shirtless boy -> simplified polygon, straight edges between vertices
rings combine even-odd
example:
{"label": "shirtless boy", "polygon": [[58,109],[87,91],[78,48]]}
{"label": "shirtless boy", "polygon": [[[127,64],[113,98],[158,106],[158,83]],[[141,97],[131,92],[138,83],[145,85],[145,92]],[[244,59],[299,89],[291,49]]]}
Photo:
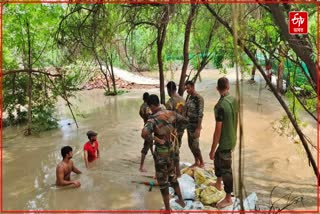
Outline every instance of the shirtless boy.
{"label": "shirtless boy", "polygon": [[70,178],[71,172],[73,172],[77,174],[81,174],[81,171],[77,169],[74,165],[72,160],[71,159],[73,155],[72,150],[73,149],[69,146],[66,146],[61,149],[61,154],[63,158],[63,160],[57,165],[56,170],[56,185],[59,186],[64,186],[73,185],[76,187],[80,187],[81,185],[79,181],[72,181]]}

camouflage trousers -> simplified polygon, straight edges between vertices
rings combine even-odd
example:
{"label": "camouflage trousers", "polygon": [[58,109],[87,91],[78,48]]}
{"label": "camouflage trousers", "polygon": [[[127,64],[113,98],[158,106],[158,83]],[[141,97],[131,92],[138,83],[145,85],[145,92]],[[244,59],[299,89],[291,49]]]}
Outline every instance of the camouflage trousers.
{"label": "camouflage trousers", "polygon": [[163,148],[159,149],[156,145],[154,155],[156,177],[160,187],[160,189],[164,189],[169,187],[172,183],[173,184],[177,183],[177,179],[175,173],[174,162],[172,156],[172,150],[171,152],[169,147],[166,152]]}
{"label": "camouflage trousers", "polygon": [[197,124],[188,124],[187,129],[188,141],[188,145],[195,158],[199,158],[201,155],[201,153],[199,145],[199,136],[197,139],[195,136],[195,131],[197,127]]}
{"label": "camouflage trousers", "polygon": [[231,150],[219,151],[218,149],[215,154],[214,160],[215,174],[218,177],[222,177],[222,178],[224,185],[224,189],[226,193],[231,193],[233,190],[233,184],[232,167],[232,163]]}

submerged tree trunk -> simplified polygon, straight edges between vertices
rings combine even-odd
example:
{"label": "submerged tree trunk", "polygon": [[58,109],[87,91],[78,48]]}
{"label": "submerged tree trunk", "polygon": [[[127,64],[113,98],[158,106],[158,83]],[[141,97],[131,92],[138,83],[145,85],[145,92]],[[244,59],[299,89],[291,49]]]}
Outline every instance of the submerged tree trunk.
{"label": "submerged tree trunk", "polygon": [[190,11],[186,25],[185,32],[184,42],[183,53],[183,64],[180,79],[178,92],[180,96],[183,96],[184,90],[184,85],[186,78],[186,74],[189,62],[189,46],[191,30],[192,25],[196,12],[198,6],[194,4],[191,4],[190,7]]}

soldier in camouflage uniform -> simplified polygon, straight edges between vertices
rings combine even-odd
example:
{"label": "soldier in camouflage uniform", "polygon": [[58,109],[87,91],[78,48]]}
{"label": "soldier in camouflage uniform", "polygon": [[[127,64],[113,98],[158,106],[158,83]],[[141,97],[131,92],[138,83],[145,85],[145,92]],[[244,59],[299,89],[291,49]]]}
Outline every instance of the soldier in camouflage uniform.
{"label": "soldier in camouflage uniform", "polygon": [[[179,96],[176,92],[177,88],[175,82],[171,81],[167,83],[167,91],[170,98],[167,102],[166,105],[166,109],[169,110],[174,111],[179,114],[184,115],[184,111],[185,101],[183,97]],[[182,123],[178,123],[177,121],[176,125],[177,139],[178,143],[175,147],[174,152],[174,161],[176,172],[177,177],[181,176],[179,165],[180,159],[179,152],[181,145],[182,141],[182,137],[184,133],[185,125]]]}
{"label": "soldier in camouflage uniform", "polygon": [[199,142],[200,132],[202,128],[201,124],[202,124],[203,113],[204,107],[204,100],[202,96],[201,96],[195,91],[194,84],[192,81],[188,81],[185,83],[185,87],[189,97],[186,102],[186,115],[189,121],[188,126],[187,124],[188,144],[190,149],[194,156],[195,161],[194,166],[202,167],[205,165],[204,164],[201,152],[199,145]]}
{"label": "soldier in camouflage uniform", "polygon": [[[147,101],[149,97],[149,93],[147,92],[146,91],[143,95],[143,99],[144,103],[141,106],[139,112],[139,114],[143,120],[145,125],[148,119],[151,114],[151,110],[149,108],[147,104]],[[144,142],[144,145],[141,151],[141,159],[139,171],[143,172],[147,172],[146,171],[143,167],[145,158],[147,154],[149,149],[153,155],[153,150],[152,146],[153,142],[152,141],[150,142],[146,140]]]}
{"label": "soldier in camouflage uniform", "polygon": [[[150,116],[143,129],[141,136],[145,139],[149,141],[154,140],[155,144],[154,158],[155,162],[156,177],[159,184],[166,210],[170,210],[169,199],[169,184],[174,188],[175,192],[178,196],[178,200],[175,201],[180,204],[183,208],[185,206],[175,172],[173,158],[172,159],[173,149],[173,145],[172,143],[174,139],[173,133],[175,129],[173,124],[178,121],[178,122],[183,121],[187,123],[186,119],[180,115],[172,111],[165,110],[161,110],[159,103],[159,99],[157,95],[150,95],[148,100],[148,104],[153,114]],[[151,134],[154,133],[154,136]]]}

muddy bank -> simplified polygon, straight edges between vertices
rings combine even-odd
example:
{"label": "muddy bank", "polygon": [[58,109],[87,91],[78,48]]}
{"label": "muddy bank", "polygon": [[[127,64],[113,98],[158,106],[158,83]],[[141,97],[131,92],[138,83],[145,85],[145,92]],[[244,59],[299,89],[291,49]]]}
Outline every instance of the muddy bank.
{"label": "muddy bank", "polygon": [[[134,79],[130,79],[132,80],[131,81],[127,81],[119,77],[115,77],[115,83],[117,90],[123,90],[140,89],[144,89],[159,88],[159,84],[153,84],[153,82],[150,84],[146,82],[146,84],[142,84],[141,81],[136,82],[138,81],[136,80],[143,80],[143,76],[139,74],[136,74]],[[93,77],[86,83],[79,89],[81,90],[104,89],[107,89],[107,81],[104,76],[100,73],[99,73]],[[108,80],[111,91],[113,90],[113,87],[112,80],[108,75]],[[130,80],[128,77],[127,80]]]}

